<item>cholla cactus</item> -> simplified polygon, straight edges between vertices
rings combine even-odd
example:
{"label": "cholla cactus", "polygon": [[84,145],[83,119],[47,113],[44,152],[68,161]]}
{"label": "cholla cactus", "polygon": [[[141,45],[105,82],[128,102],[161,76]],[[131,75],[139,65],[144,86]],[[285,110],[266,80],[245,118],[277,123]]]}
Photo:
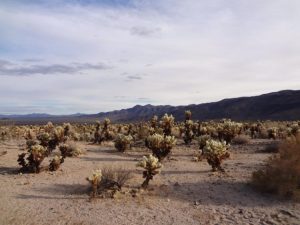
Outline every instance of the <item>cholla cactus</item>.
{"label": "cholla cactus", "polygon": [[30,129],[26,131],[24,137],[26,140],[26,144],[29,149],[30,149],[30,147],[37,144],[36,136],[35,132],[31,129]]}
{"label": "cholla cactus", "polygon": [[202,150],[203,150],[205,146],[207,141],[211,139],[211,136],[209,135],[201,135],[201,137],[200,135],[198,139],[199,149]]}
{"label": "cholla cactus", "polygon": [[[54,128],[53,124],[49,122],[46,126],[38,128],[39,127],[31,127],[31,129],[27,130],[25,136],[27,147],[28,152],[19,155],[18,162],[22,167],[21,170],[25,172],[34,172],[36,173],[40,172],[40,165],[44,159],[44,158],[49,156],[52,151],[55,150],[58,145],[65,142],[68,138],[71,133],[71,124],[64,124],[64,127],[59,126]],[[56,170],[59,166],[64,160],[60,160],[56,157],[50,161],[49,170]],[[62,155],[63,159],[66,155]]]}
{"label": "cholla cactus", "polygon": [[270,128],[269,128],[267,132],[268,132],[268,138],[270,139],[274,139],[275,140],[276,139],[278,134],[277,135],[278,131],[278,128],[274,127]]}
{"label": "cholla cactus", "polygon": [[56,155],[51,161],[50,159],[49,169],[50,171],[54,171],[58,170],[60,166],[64,161],[64,157]]}
{"label": "cholla cactus", "polygon": [[131,135],[118,134],[116,137],[114,143],[115,141],[115,147],[118,151],[123,152],[125,152],[125,150],[129,149],[132,143],[133,139]]}
{"label": "cholla cactus", "polygon": [[143,178],[145,178],[145,180],[142,184],[143,189],[144,188],[147,188],[150,180],[152,180],[155,175],[159,173],[161,168],[162,168],[162,164],[159,161],[159,159],[152,155],[147,155],[149,156],[144,156],[142,160],[138,162],[136,166],[139,167],[141,167],[145,169],[145,171],[143,171]]}
{"label": "cholla cactus", "polygon": [[191,120],[185,120],[184,129],[184,137],[183,137],[185,144],[190,144],[192,141],[194,137],[193,126],[193,121]]}
{"label": "cholla cactus", "polygon": [[60,126],[59,126],[55,128],[54,133],[54,137],[56,144],[61,143],[66,141],[64,134],[64,128]]}
{"label": "cholla cactus", "polygon": [[222,142],[213,140],[208,140],[207,139],[206,144],[203,150],[203,153],[206,158],[208,163],[212,166],[213,171],[219,170],[223,172],[224,172],[224,170],[221,166],[222,161],[230,156],[229,152],[228,151],[228,145],[226,145],[226,142]]}
{"label": "cholla cactus", "polygon": [[70,123],[64,123],[63,125],[64,131],[64,135],[66,140],[65,141],[71,136],[72,131],[72,127]]}
{"label": "cholla cactus", "polygon": [[151,150],[152,150],[153,155],[159,159],[159,161],[161,161],[170,153],[172,148],[175,146],[176,142],[176,140],[174,136],[165,136],[158,134],[149,135],[146,141],[146,147],[147,147]]}
{"label": "cholla cactus", "polygon": [[185,111],[185,121],[190,120],[191,120],[192,114],[190,110],[186,110],[188,111]]}
{"label": "cholla cactus", "polygon": [[199,135],[207,135],[208,134],[208,130],[206,126],[207,125],[201,124],[200,123],[198,130]]}
{"label": "cholla cactus", "polygon": [[291,135],[297,136],[298,133],[299,135],[300,131],[300,126],[296,123],[294,123],[294,125],[293,123],[288,131]]}
{"label": "cholla cactus", "polygon": [[[23,153],[19,155],[18,160],[19,165],[23,166],[22,167],[21,170],[25,172],[30,172],[39,173],[40,171],[40,165],[44,159],[47,155],[47,151],[46,150],[43,146],[39,145],[34,145],[32,146],[31,146],[28,153]],[[25,156],[28,154],[29,154],[27,158],[25,160]]]}
{"label": "cholla cactus", "polygon": [[87,180],[88,181],[89,181],[92,186],[92,193],[91,197],[96,197],[98,193],[98,188],[101,181],[102,175],[102,174],[101,170],[96,170],[94,171],[93,171],[92,175],[86,178]]}
{"label": "cholla cactus", "polygon": [[103,128],[101,132],[100,131],[100,122],[97,122],[96,126],[96,130],[94,135],[95,139],[94,138],[94,143],[98,143],[100,144],[104,141],[114,140],[113,139],[114,134],[110,131],[109,126],[111,122],[109,122],[111,121],[107,118],[104,119]]}
{"label": "cholla cactus", "polygon": [[7,128],[3,127],[3,129],[0,125],[0,143],[1,141],[3,142],[8,140],[12,137],[10,132]]}
{"label": "cholla cactus", "polygon": [[232,139],[240,133],[242,129],[242,124],[240,123],[233,122],[229,120],[224,120],[223,123],[219,124],[218,130],[219,140],[224,140],[227,142],[225,143],[230,143]]}
{"label": "cholla cactus", "polygon": [[37,139],[40,141],[40,145],[44,146],[42,147],[47,147],[49,143],[50,139],[50,134],[46,132],[43,132],[37,135]]}
{"label": "cholla cactus", "polygon": [[31,140],[36,139],[36,135],[34,131],[32,129],[28,129],[25,133],[24,137],[25,137],[26,140]]}
{"label": "cholla cactus", "polygon": [[257,122],[259,123],[251,124],[250,129],[251,134],[251,138],[256,138],[260,136],[261,136],[261,134],[264,128],[262,123],[261,122]]}
{"label": "cholla cactus", "polygon": [[158,125],[158,118],[155,114],[151,119],[150,123],[151,125],[151,129],[152,127],[155,131],[157,129]]}
{"label": "cholla cactus", "polygon": [[53,123],[52,122],[48,122],[44,127],[45,132],[50,133],[53,131],[54,127]]}
{"label": "cholla cactus", "polygon": [[200,129],[201,125],[199,121],[195,122],[193,124],[192,130],[194,134],[194,136],[195,136],[199,137],[200,135]]}
{"label": "cholla cactus", "polygon": [[100,121],[96,121],[96,129],[94,135],[94,144],[97,143],[99,143],[100,145],[101,141],[100,126],[101,125]]}
{"label": "cholla cactus", "polygon": [[171,115],[165,114],[162,118],[161,122],[160,120],[161,127],[162,125],[163,131],[165,136],[170,136],[172,133],[172,128],[174,125],[174,120],[175,120],[173,116]]}

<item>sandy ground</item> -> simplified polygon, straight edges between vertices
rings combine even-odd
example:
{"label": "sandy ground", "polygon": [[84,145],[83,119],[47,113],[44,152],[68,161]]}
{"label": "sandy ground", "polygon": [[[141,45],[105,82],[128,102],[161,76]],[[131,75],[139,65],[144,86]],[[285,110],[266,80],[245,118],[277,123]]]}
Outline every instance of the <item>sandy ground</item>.
{"label": "sandy ground", "polygon": [[7,150],[7,154],[0,156],[0,224],[71,224],[98,224],[103,225],[126,224],[130,225],[139,224],[266,224],[300,224],[300,204],[294,202],[277,199],[272,196],[264,196],[254,191],[248,184],[252,171],[259,167],[269,155],[261,152],[267,142],[259,139],[243,146],[231,146],[232,157],[223,164],[227,174],[212,173],[210,166],[205,162],[191,162],[192,157],[197,147],[187,147],[180,145],[175,148],[171,159],[165,161],[162,172],[151,181],[149,190],[136,197],[122,197],[118,199],[99,199],[89,202],[88,184],[85,179],[93,169],[101,168],[105,165],[120,165],[133,172],[133,177],[128,184],[129,187],[136,187],[143,182],[141,170],[135,167],[136,161],[148,150],[136,148],[124,154],[116,152],[111,145],[99,146],[80,143],[86,154],[77,158],[67,158],[60,170],[53,173],[49,172],[43,172],[39,174],[18,174],[17,156],[20,152],[19,147],[20,141],[3,142],[0,147],[0,153]]}

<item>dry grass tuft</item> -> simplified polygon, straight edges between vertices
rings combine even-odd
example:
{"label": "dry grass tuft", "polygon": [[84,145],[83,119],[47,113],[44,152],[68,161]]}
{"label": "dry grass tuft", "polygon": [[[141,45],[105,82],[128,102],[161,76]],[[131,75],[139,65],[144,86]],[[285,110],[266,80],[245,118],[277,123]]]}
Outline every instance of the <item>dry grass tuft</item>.
{"label": "dry grass tuft", "polygon": [[92,189],[91,198],[100,197],[105,198],[110,197],[108,198],[112,198],[121,191],[122,187],[132,178],[132,173],[129,171],[121,167],[115,167],[107,166],[100,170],[98,170],[94,171],[92,175],[86,179],[90,182]]}
{"label": "dry grass tuft", "polygon": [[107,166],[102,169],[102,178],[100,184],[100,188],[107,189],[112,189],[117,188],[119,191],[132,177],[132,173],[129,171],[121,167],[115,167]]}
{"label": "dry grass tuft", "polygon": [[271,157],[266,164],[265,168],[259,170],[253,173],[252,180],[252,185],[258,190],[262,192],[276,194],[280,196],[292,198],[298,200],[300,199],[300,136],[290,138],[280,145],[279,149],[279,153]]}
{"label": "dry grass tuft", "polygon": [[267,146],[263,149],[263,153],[277,153],[279,152],[279,148],[280,146],[279,142],[273,142],[273,143],[266,145]]}
{"label": "dry grass tuft", "polygon": [[249,136],[245,135],[239,135],[235,137],[234,137],[232,141],[233,145],[234,144],[240,145],[247,144],[251,141],[250,140]]}

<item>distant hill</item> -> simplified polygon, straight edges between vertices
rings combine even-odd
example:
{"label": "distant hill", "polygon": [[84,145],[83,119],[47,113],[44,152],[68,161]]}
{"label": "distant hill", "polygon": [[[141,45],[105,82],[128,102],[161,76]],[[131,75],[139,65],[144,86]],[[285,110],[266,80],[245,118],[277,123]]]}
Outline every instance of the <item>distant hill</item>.
{"label": "distant hill", "polygon": [[0,120],[5,119],[12,120],[19,124],[22,123],[44,123],[48,121],[52,121],[57,123],[66,122],[93,122],[96,120],[101,120],[107,117],[116,122],[132,122],[148,120],[154,115],[161,116],[165,113],[172,114],[178,120],[184,120],[184,110],[192,110],[194,120],[206,120],[228,118],[235,120],[300,120],[300,90],[285,90],[283,91],[276,92],[250,97],[243,97],[226,99],[216,102],[200,104],[195,104],[183,106],[169,106],[171,105],[154,106],[149,104],[144,106],[138,105],[128,109],[117,110],[109,112],[88,115],[86,114],[79,114],[59,116],[53,116],[46,114],[34,114],[19,116],[14,115],[12,116],[0,116]]}

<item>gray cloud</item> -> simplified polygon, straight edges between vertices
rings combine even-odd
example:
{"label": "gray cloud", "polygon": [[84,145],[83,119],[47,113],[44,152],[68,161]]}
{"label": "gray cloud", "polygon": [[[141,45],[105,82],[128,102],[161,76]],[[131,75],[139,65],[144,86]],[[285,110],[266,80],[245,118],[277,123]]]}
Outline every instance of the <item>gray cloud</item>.
{"label": "gray cloud", "polygon": [[129,81],[142,80],[142,77],[139,75],[128,75],[130,76],[126,76],[126,80],[124,81]]}
{"label": "gray cloud", "polygon": [[42,62],[43,60],[42,59],[34,58],[28,58],[21,60],[24,62],[28,62],[33,63],[34,61],[34,63],[38,62]]}
{"label": "gray cloud", "polygon": [[145,97],[141,97],[137,98],[137,100],[142,101],[149,101],[147,102],[152,101],[154,101],[152,99]]}
{"label": "gray cloud", "polygon": [[122,95],[117,95],[113,97],[116,99],[123,99],[127,97],[123,95]]}
{"label": "gray cloud", "polygon": [[[92,113],[130,107],[136,103],[143,104],[150,101],[138,97],[151,97],[156,104],[181,105],[214,101],[224,98],[255,95],[282,89],[299,89],[300,55],[300,43],[297,39],[300,35],[300,27],[299,0],[235,1],[211,0],[163,0],[144,1],[128,0],[148,5],[134,9],[95,6],[87,8],[80,5],[61,4],[61,7],[50,8],[38,4],[33,8],[25,4],[30,1],[18,0],[13,1],[1,0],[0,27],[1,32],[0,45],[5,48],[0,53],[0,66],[0,113],[5,111],[4,105],[12,107],[10,113],[24,113],[22,106],[39,106],[35,109],[29,109],[25,112],[72,113],[81,112]],[[95,64],[104,58],[107,65],[116,65],[114,69],[102,71],[103,67]],[[69,62],[89,62],[90,64],[74,64]],[[92,76],[96,72],[103,73],[103,76]],[[123,94],[127,97],[112,98]],[[29,59],[43,59],[43,61],[33,61]],[[2,2],[14,2],[9,5]],[[36,79],[38,75],[44,79]]]}
{"label": "gray cloud", "polygon": [[72,74],[81,73],[82,71],[89,70],[103,70],[113,68],[103,63],[92,64],[90,63],[81,63],[61,64],[57,64],[43,65],[35,64],[26,66],[22,65],[18,65],[14,63],[4,60],[0,60],[0,75],[19,76],[26,76],[38,74],[45,75],[61,73],[66,74]]}
{"label": "gray cloud", "polygon": [[3,67],[14,65],[14,64],[9,61],[5,60],[1,60],[0,58],[0,69]]}
{"label": "gray cloud", "polygon": [[133,35],[148,37],[149,36],[153,36],[155,34],[160,32],[161,30],[162,29],[155,27],[157,28],[150,28],[139,26],[135,26],[130,29],[130,33]]}

